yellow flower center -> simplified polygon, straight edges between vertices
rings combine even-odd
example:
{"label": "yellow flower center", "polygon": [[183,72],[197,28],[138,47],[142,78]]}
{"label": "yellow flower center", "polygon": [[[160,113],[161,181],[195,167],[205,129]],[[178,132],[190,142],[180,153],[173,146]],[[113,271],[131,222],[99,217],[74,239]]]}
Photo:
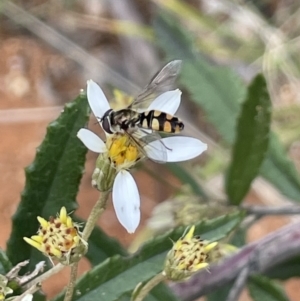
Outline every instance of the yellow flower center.
{"label": "yellow flower center", "polygon": [[123,165],[124,168],[128,168],[136,162],[141,156],[141,154],[138,149],[137,146],[133,144],[128,135],[114,135],[110,140],[109,138],[107,142],[108,146],[108,150],[109,156],[111,160],[116,167],[120,167]]}

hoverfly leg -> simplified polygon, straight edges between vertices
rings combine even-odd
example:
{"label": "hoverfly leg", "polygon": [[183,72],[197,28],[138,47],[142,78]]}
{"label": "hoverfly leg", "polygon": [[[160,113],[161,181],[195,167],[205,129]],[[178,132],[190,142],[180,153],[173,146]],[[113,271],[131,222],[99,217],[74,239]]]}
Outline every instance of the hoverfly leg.
{"label": "hoverfly leg", "polygon": [[167,150],[171,151],[174,150],[166,146],[164,142],[162,140],[158,140],[161,142],[159,143],[163,143],[162,144]]}

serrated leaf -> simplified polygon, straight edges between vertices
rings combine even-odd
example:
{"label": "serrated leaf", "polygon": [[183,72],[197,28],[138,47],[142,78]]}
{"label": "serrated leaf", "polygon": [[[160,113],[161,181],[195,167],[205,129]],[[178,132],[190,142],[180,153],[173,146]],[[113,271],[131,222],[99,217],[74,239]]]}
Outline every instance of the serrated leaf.
{"label": "serrated leaf", "polygon": [[[236,75],[230,69],[222,67],[215,67],[202,55],[194,49],[194,37],[186,30],[181,26],[177,19],[164,12],[160,12],[160,16],[155,19],[154,26],[159,44],[166,53],[169,60],[174,59],[179,59],[183,60],[183,66],[180,77],[181,83],[191,94],[192,100],[204,110],[208,119],[215,127],[227,143],[233,144],[235,137],[235,130],[237,117],[240,111],[240,103],[245,98],[246,92],[246,87]],[[300,181],[294,166],[288,158],[281,145],[273,133],[271,136],[269,149],[261,168],[261,174],[272,183],[284,194],[288,197],[295,200],[300,201]]]}
{"label": "serrated leaf", "polygon": [[266,277],[262,276],[251,276],[248,286],[249,292],[254,301],[262,301],[260,300],[269,301],[289,301],[289,299],[286,294],[283,288],[277,283]]}
{"label": "serrated leaf", "polygon": [[[93,230],[89,238],[88,243],[88,250],[85,256],[90,262],[94,266],[104,261],[109,257],[116,255],[120,255],[124,256],[128,255],[127,251],[123,248],[119,242],[105,234],[100,228],[96,226]],[[83,221],[77,217],[73,217],[73,220],[79,223],[83,223]]]}
{"label": "serrated leaf", "polygon": [[271,114],[271,104],[265,79],[261,74],[255,77],[248,90],[248,95],[246,100],[242,107],[242,111],[238,120],[236,140],[232,152],[232,160],[227,175],[225,185],[230,204],[239,205],[242,201],[249,189],[252,181],[257,175],[268,148]]}
{"label": "serrated leaf", "polygon": [[[145,244],[141,251],[131,257],[126,258],[119,256],[115,256],[107,260],[90,271],[81,278],[77,284],[76,289],[79,293],[73,299],[73,301],[78,300],[83,301],[94,300],[97,296],[101,295],[102,301],[109,301],[116,300],[132,291],[139,282],[147,281],[162,270],[167,251],[171,249],[172,245],[172,241],[175,241],[181,237],[185,230],[184,226],[162,235]],[[195,233],[200,234],[203,239],[216,240],[223,238],[239,224],[243,216],[240,212],[220,217],[213,220],[201,222],[196,227]],[[64,298],[62,294],[53,300],[60,301]]]}
{"label": "serrated leaf", "polygon": [[30,259],[30,263],[27,268],[33,267],[36,262],[46,259],[40,252],[36,251],[23,240],[23,237],[29,237],[35,234],[39,226],[36,217],[41,216],[47,218],[50,216],[55,216],[62,206],[66,207],[68,211],[74,210],[77,206],[76,199],[78,188],[83,171],[87,149],[76,136],[77,132],[80,128],[84,127],[88,119],[88,103],[85,95],[81,95],[72,102],[65,105],[64,109],[58,119],[49,124],[46,135],[42,143],[38,148],[34,162],[25,169],[26,179],[25,187],[22,193],[21,201],[13,217],[12,226],[12,232],[7,244],[7,254],[13,264],[15,264],[26,259]]}

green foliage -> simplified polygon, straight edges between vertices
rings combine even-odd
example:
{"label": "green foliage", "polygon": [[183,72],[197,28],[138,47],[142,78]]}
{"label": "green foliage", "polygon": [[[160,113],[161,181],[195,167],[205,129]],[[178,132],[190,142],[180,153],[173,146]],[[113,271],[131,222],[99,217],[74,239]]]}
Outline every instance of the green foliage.
{"label": "green foliage", "polygon": [[232,205],[239,205],[243,200],[250,187],[252,180],[256,177],[258,173],[268,147],[271,116],[271,104],[265,80],[262,75],[258,75],[249,87],[247,99],[243,105],[241,114],[238,121],[237,130],[237,135],[232,154],[232,161],[227,174],[226,181],[226,189],[229,201]]}
{"label": "green foliage", "polygon": [[288,301],[289,299],[281,286],[270,279],[266,277],[262,276],[252,276],[250,279],[248,286],[250,294],[254,301]]}
{"label": "green foliage", "polygon": [[286,280],[292,277],[300,277],[300,255],[299,255],[280,264],[273,267],[269,270],[266,273],[267,276],[274,279]]}
{"label": "green foliage", "polygon": [[[177,19],[162,11],[153,24],[159,44],[165,52],[169,60],[174,59],[181,59],[184,61],[180,79],[181,83],[186,90],[191,94],[192,100],[204,110],[208,119],[215,127],[221,135],[226,143],[233,144],[235,140],[236,121],[241,109],[240,105],[246,94],[246,87],[236,75],[234,72],[227,68],[212,65],[201,53],[197,52],[193,43],[194,39],[192,35],[180,25]],[[300,181],[294,166],[287,156],[274,133],[270,137],[269,148],[264,161],[261,167],[260,174],[262,175],[272,183],[285,195],[295,200],[300,201]]]}
{"label": "green foliage", "polygon": [[[76,287],[76,289],[82,293],[75,296],[73,300],[85,301],[94,299],[104,292],[106,293],[102,295],[102,301],[119,300],[120,297],[132,291],[138,283],[148,280],[162,270],[163,265],[167,251],[171,249],[172,245],[172,241],[175,241],[181,237],[185,230],[184,226],[172,231],[158,237],[145,244],[141,251],[131,257],[127,257],[115,256],[108,259],[91,270],[80,279]],[[235,213],[229,215],[220,217],[215,219],[199,223],[196,227],[195,233],[200,234],[203,239],[218,240],[228,235],[240,222],[242,218],[242,213]],[[64,298],[61,294],[55,301],[60,301]]]}
{"label": "green foliage", "polygon": [[231,288],[233,283],[231,281],[231,283],[221,287],[221,288],[214,290],[212,293],[208,294],[206,300],[209,301],[226,301]]}
{"label": "green foliage", "polygon": [[29,237],[35,234],[39,226],[36,217],[41,216],[47,218],[50,216],[55,216],[62,206],[66,207],[68,211],[74,210],[77,206],[76,199],[78,188],[83,171],[85,160],[86,149],[76,136],[79,129],[86,125],[88,118],[88,113],[87,100],[85,95],[79,95],[73,102],[66,104],[64,109],[60,116],[48,126],[46,136],[43,142],[37,149],[36,156],[34,162],[25,169],[26,177],[26,182],[18,209],[13,217],[12,232],[7,244],[7,254],[13,264],[15,264],[26,259],[30,259],[30,264],[28,268],[32,267],[40,260],[45,260],[45,258],[40,252],[36,251],[23,240],[23,237]]}
{"label": "green foliage", "polygon": [[0,274],[3,275],[7,274],[11,269],[12,267],[12,265],[7,256],[5,252],[1,249],[0,250]]}
{"label": "green foliage", "polygon": [[266,157],[261,167],[260,173],[267,179],[277,187],[283,194],[296,201],[300,202],[300,186],[299,175],[295,167],[287,156],[285,151],[283,147],[280,143],[277,137],[274,133],[271,133],[269,144],[269,149],[266,155]]}

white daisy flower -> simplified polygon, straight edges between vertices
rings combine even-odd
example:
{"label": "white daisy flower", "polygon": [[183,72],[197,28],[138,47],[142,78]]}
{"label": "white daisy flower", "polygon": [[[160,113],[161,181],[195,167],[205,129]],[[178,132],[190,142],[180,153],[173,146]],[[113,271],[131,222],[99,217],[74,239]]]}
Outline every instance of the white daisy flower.
{"label": "white daisy flower", "polygon": [[[105,143],[95,134],[87,129],[80,129],[77,135],[87,148],[93,151],[104,155],[99,162],[95,171],[101,179],[111,178],[103,174],[108,172],[100,166],[104,162],[103,159],[109,159],[111,167],[116,171],[112,178],[112,193],[113,203],[116,214],[119,221],[129,233],[133,233],[139,224],[140,220],[140,198],[137,186],[132,176],[128,171],[135,163],[145,157],[130,140],[127,135],[118,134],[108,135]],[[160,162],[176,162],[185,161],[196,157],[207,149],[207,145],[196,138],[180,136],[171,136],[160,140],[154,141],[144,147],[144,151],[149,159]],[[89,79],[87,89],[87,95],[90,107],[96,117],[100,118],[111,108],[101,88],[93,81]],[[180,104],[181,90],[175,90],[163,93],[152,102],[148,110],[158,110],[174,115]],[[164,152],[159,151],[163,146]]]}

